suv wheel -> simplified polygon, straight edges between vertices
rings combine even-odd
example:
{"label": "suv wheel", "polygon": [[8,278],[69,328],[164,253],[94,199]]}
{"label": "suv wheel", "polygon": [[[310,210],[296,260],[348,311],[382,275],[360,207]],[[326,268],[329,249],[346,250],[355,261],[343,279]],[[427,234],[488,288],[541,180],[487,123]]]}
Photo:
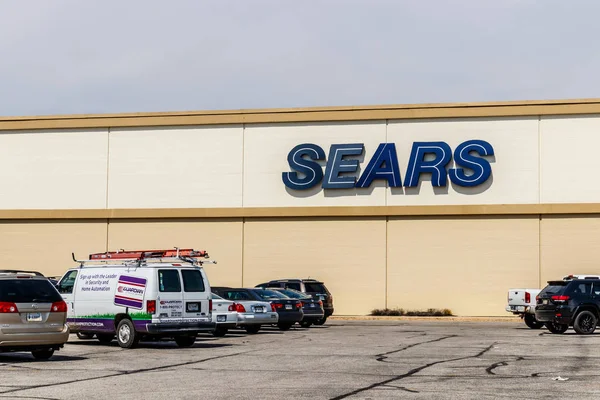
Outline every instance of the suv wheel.
{"label": "suv wheel", "polygon": [[548,322],[546,325],[549,331],[554,334],[562,334],[566,332],[567,331],[569,326],[566,324],[560,324],[552,322]]}
{"label": "suv wheel", "polygon": [[117,341],[120,347],[129,349],[134,348],[138,344],[140,339],[139,335],[136,331],[132,321],[124,317],[119,323],[117,329]]}
{"label": "suv wheel", "polygon": [[50,359],[53,355],[54,353],[54,349],[41,349],[39,350],[34,350],[33,349],[32,354],[35,359],[42,360],[46,360]]}
{"label": "suv wheel", "polygon": [[323,318],[316,321],[315,320],[315,325],[320,325],[318,326],[324,325],[327,319],[327,317],[323,317]]}
{"label": "suv wheel", "polygon": [[598,320],[596,316],[590,311],[581,311],[576,317],[574,321],[573,327],[575,331],[579,334],[591,334],[595,331]]}
{"label": "suv wheel", "polygon": [[539,329],[543,327],[544,323],[537,321],[537,320],[533,314],[525,314],[524,317],[524,321],[527,326],[532,329]]}

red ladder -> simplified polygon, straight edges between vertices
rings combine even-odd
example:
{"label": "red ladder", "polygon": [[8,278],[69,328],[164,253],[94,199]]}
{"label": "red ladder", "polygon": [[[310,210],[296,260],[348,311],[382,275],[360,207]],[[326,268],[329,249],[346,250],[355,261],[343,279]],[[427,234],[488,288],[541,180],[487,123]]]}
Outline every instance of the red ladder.
{"label": "red ladder", "polygon": [[98,253],[89,254],[89,260],[114,259],[130,259],[139,260],[149,258],[168,258],[179,257],[208,258],[208,253],[204,250],[182,249],[169,249],[165,250],[142,250],[122,251]]}

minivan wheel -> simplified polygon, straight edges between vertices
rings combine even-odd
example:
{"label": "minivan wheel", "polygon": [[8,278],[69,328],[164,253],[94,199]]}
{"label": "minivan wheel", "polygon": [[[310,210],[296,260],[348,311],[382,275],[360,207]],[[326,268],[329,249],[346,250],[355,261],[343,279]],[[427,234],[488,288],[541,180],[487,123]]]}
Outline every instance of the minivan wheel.
{"label": "minivan wheel", "polygon": [[130,349],[136,347],[139,342],[140,336],[136,331],[132,321],[124,317],[119,323],[117,329],[117,340],[120,347]]}
{"label": "minivan wheel", "polygon": [[560,324],[552,322],[548,322],[547,324],[546,322],[546,326],[551,333],[556,334],[561,334],[565,333],[568,329],[569,326],[566,324]]}
{"label": "minivan wheel", "polygon": [[42,360],[46,360],[50,359],[53,355],[54,353],[54,349],[41,349],[39,350],[34,350],[32,351],[32,355],[35,359]]}
{"label": "minivan wheel", "polygon": [[532,329],[539,329],[543,327],[544,325],[545,324],[537,320],[533,314],[525,314],[524,317],[524,321],[527,326]]}
{"label": "minivan wheel", "polygon": [[196,340],[196,336],[182,335],[174,337],[176,344],[180,347],[192,347]]}
{"label": "minivan wheel", "polygon": [[96,336],[99,342],[103,344],[110,344],[114,338],[114,334],[97,334]]}
{"label": "minivan wheel", "polygon": [[584,310],[579,313],[576,317],[574,321],[573,328],[578,334],[591,334],[595,331],[598,320],[596,316],[590,311],[586,311]]}

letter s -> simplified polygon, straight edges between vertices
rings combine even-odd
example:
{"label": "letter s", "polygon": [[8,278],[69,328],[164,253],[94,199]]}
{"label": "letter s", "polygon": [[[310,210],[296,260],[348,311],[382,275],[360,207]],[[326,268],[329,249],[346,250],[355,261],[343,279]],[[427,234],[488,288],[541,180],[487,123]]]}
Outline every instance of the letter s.
{"label": "letter s", "polygon": [[488,160],[472,155],[471,152],[475,152],[482,156],[490,156],[494,155],[494,149],[488,142],[481,140],[469,140],[460,144],[456,149],[454,153],[454,158],[456,165],[473,170],[473,173],[469,175],[466,174],[463,168],[453,168],[449,170],[449,175],[450,179],[454,184],[465,187],[471,187],[479,185],[485,182],[491,176],[491,166]]}
{"label": "letter s", "polygon": [[[324,151],[320,146],[310,143],[306,143],[295,146],[288,155],[288,163],[293,172],[282,172],[282,178],[283,182],[288,188],[296,190],[306,190],[311,188],[320,183],[323,177],[323,171],[321,167],[315,160],[324,160],[326,156]],[[305,174],[303,178],[298,177],[298,172]],[[309,159],[303,158],[308,155]]]}

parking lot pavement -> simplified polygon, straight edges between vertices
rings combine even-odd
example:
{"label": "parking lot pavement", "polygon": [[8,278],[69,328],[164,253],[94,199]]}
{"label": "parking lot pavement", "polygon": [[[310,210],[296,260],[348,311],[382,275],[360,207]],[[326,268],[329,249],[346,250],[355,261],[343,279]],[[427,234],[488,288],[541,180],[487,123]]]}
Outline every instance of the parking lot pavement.
{"label": "parking lot pavement", "polygon": [[[299,328],[284,332],[269,328],[256,335],[238,333],[217,339],[207,335],[201,337],[193,348],[181,349],[170,343],[144,343],[136,350],[122,350],[116,344],[102,345],[95,341],[80,341],[73,334],[69,342],[51,361],[37,362],[27,353],[0,354],[0,398],[23,399],[199,399],[280,399],[284,398],[353,399],[408,398],[412,399],[553,398],[600,397],[600,333],[589,336],[576,335],[571,329],[565,335],[552,335],[546,330],[532,330],[517,322],[484,323],[479,322],[379,321],[350,321],[334,320],[321,327]],[[559,376],[569,380],[557,381],[551,379]]]}

